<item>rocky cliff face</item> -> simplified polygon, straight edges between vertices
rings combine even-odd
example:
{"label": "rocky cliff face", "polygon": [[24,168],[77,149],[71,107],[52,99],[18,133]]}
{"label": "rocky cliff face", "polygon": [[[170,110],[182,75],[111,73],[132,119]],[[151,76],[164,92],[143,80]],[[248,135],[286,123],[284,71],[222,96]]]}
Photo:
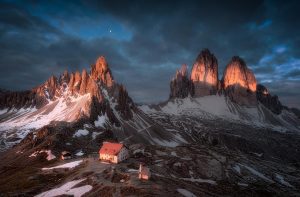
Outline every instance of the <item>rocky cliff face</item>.
{"label": "rocky cliff face", "polygon": [[218,62],[215,56],[207,49],[205,49],[201,51],[201,52],[198,56],[195,63],[194,64],[191,73],[191,80],[193,87],[194,93],[193,91],[193,96],[197,97],[200,96],[204,96],[208,95],[217,94],[216,93],[218,89]]}
{"label": "rocky cliff face", "polygon": [[234,56],[226,67],[224,72],[222,81],[222,85],[225,91],[226,95],[230,97],[232,101],[242,105],[255,105],[257,104],[256,95],[256,80],[254,75],[251,70],[247,68],[246,64],[242,58],[235,56],[235,58]]}
{"label": "rocky cliff face", "polygon": [[272,112],[276,114],[280,114],[283,108],[283,107],[277,96],[272,96],[269,92],[267,88],[260,84],[258,84],[256,90],[256,92],[257,100],[263,104],[266,107],[272,111]]}
{"label": "rocky cliff face", "polygon": [[95,65],[92,65],[91,76],[94,80],[99,80],[108,87],[110,88],[111,87],[114,85],[114,81],[111,72],[105,59],[103,56],[102,56],[98,58]]}
{"label": "rocky cliff face", "polygon": [[[133,116],[130,111],[135,106],[128,95],[126,89],[122,86],[114,82],[112,75],[105,58],[102,56],[97,59],[95,64],[91,66],[91,70],[90,75],[84,68],[81,74],[79,71],[70,74],[66,71],[57,78],[55,76],[51,76],[46,82],[39,86],[28,91],[18,92],[1,92],[0,97],[0,109],[10,109],[14,108],[16,109],[34,107],[39,109],[54,102],[56,103],[61,100],[68,105],[75,105],[73,101],[85,95],[89,95],[90,99],[84,106],[87,109],[84,109],[85,113],[84,114],[80,108],[78,112],[74,111],[74,114],[78,114],[78,118],[84,117],[92,117],[97,118],[97,114],[106,114],[113,123],[116,123],[116,119],[112,109],[108,109],[110,106],[109,102],[113,102],[118,103],[120,107],[117,109],[122,115],[123,119],[129,119]],[[100,109],[91,109],[97,107]]]}
{"label": "rocky cliff face", "polygon": [[187,65],[185,64],[183,64],[181,68],[182,69],[177,70],[176,73],[176,74],[171,81],[170,86],[170,90],[171,90],[170,94],[170,98],[184,98],[188,96],[190,92],[191,88],[191,81],[190,81],[188,76]]}
{"label": "rocky cliff face", "polygon": [[193,97],[198,97],[217,94],[215,93],[224,94],[237,104],[249,106],[256,106],[258,101],[262,103],[266,107],[276,114],[280,114],[284,107],[279,101],[277,96],[272,96],[264,86],[258,85],[255,77],[252,71],[247,66],[244,60],[237,56],[232,57],[225,69],[221,81],[218,80],[218,62],[216,58],[208,49],[204,49],[198,56],[193,66],[190,77],[188,74],[187,65],[182,65],[181,69],[177,70],[175,75],[170,83],[170,99],[175,98],[186,98],[189,94]]}

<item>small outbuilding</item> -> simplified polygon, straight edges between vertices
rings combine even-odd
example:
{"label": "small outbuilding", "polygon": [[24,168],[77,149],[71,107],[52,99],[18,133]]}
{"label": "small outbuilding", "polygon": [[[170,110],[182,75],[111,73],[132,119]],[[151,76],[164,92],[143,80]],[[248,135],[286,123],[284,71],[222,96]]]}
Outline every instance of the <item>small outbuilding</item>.
{"label": "small outbuilding", "polygon": [[63,151],[61,154],[61,159],[64,160],[71,159],[72,157],[71,153],[67,151]]}
{"label": "small outbuilding", "polygon": [[124,144],[120,143],[103,142],[103,144],[99,151],[99,160],[106,161],[113,163],[119,163],[124,160],[126,160],[129,156],[129,152],[127,148]]}
{"label": "small outbuilding", "polygon": [[140,165],[138,174],[139,178],[140,179],[145,180],[149,180],[151,176],[151,173],[149,168],[144,166],[141,164]]}

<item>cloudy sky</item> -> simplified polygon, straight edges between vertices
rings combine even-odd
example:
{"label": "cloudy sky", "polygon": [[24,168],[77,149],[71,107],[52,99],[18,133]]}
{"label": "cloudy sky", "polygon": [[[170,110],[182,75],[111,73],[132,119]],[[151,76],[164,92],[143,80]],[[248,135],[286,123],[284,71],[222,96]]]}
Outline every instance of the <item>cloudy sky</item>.
{"label": "cloudy sky", "polygon": [[145,1],[141,0],[131,1],[59,1],[43,1],[33,0],[21,1],[1,0],[0,7],[0,87],[5,89],[18,90],[29,89],[45,81],[51,74],[58,75],[67,69],[71,71],[81,70],[94,63],[98,56],[104,55],[110,66],[116,81],[125,84],[131,97],[137,102],[156,102],[166,100],[169,94],[169,82],[178,67],[184,63],[188,64],[190,69],[198,53],[204,48],[209,48],[218,59],[220,78],[226,65],[232,56],[238,55],[245,59],[248,65],[254,72],[258,81],[268,87],[271,93],[279,95],[281,101],[286,105],[300,107],[300,28],[299,24],[300,14],[300,1],[212,1],[175,1]]}

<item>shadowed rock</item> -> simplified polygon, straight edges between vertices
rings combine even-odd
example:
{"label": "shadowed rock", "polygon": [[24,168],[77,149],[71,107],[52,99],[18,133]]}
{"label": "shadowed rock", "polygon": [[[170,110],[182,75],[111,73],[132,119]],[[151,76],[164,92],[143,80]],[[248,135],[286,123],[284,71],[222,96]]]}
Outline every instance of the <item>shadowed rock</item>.
{"label": "shadowed rock", "polygon": [[176,74],[173,78],[170,83],[170,98],[184,98],[188,96],[190,92],[191,87],[191,83],[188,77],[187,65],[183,64],[180,70],[177,70]]}
{"label": "shadowed rock", "polygon": [[198,56],[195,63],[194,63],[191,74],[191,80],[193,87],[194,93],[193,91],[193,96],[197,97],[200,96],[204,96],[208,95],[217,94],[216,93],[218,89],[218,62],[215,56],[207,49],[205,49],[201,51],[201,52]]}
{"label": "shadowed rock", "polygon": [[263,105],[269,109],[274,113],[276,114],[280,114],[283,108],[283,107],[277,96],[278,95],[273,96],[270,94],[267,88],[260,84],[257,85],[256,97],[257,95],[257,100],[263,104]]}
{"label": "shadowed rock", "polygon": [[254,74],[249,68],[248,69],[244,60],[237,56],[234,56],[226,67],[224,72],[222,81],[224,90],[225,90],[226,95],[230,97],[231,100],[239,104],[244,105],[248,105],[252,106],[257,104],[256,95],[256,80]]}

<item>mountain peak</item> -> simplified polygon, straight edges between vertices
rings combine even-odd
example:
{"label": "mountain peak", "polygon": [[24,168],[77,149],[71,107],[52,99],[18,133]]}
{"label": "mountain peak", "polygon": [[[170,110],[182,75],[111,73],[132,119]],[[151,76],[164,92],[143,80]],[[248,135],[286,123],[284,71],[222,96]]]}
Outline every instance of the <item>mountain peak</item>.
{"label": "mountain peak", "polygon": [[215,65],[219,65],[218,64],[217,58],[213,55],[215,54],[211,53],[209,49],[205,48],[206,49],[203,49],[197,57],[196,62],[204,64],[207,67],[211,67],[212,69]]}
{"label": "mountain peak", "polygon": [[187,97],[190,91],[190,81],[188,77],[187,65],[185,64],[183,64],[180,69],[179,68],[176,72],[176,74],[173,78],[170,84],[171,93],[170,94],[170,98],[183,98]]}
{"label": "mountain peak", "polygon": [[230,64],[231,64],[235,63],[244,68],[247,68],[246,62],[240,57],[238,56],[233,56],[230,62]]}
{"label": "mountain peak", "polygon": [[207,49],[203,49],[197,57],[192,69],[191,76],[191,80],[193,84],[194,88],[194,96],[198,97],[199,96],[204,96],[214,94],[217,92],[219,80],[218,79],[218,62],[215,56]]}
{"label": "mountain peak", "polygon": [[229,97],[234,101],[240,104],[251,105],[256,105],[257,103],[255,92],[256,92],[256,88],[257,84],[256,79],[253,73],[247,66],[244,60],[238,56],[234,56],[226,67],[223,76],[223,85],[226,92]]}
{"label": "mountain peak", "polygon": [[107,61],[106,60],[104,56],[101,56],[97,59],[96,64],[96,69],[101,73],[103,73],[107,71],[108,69]]}
{"label": "mountain peak", "polygon": [[186,64],[182,64],[181,68],[177,70],[176,77],[176,78],[180,76],[183,76],[181,77],[186,76],[188,75],[187,66]]}
{"label": "mountain peak", "polygon": [[95,65],[92,65],[91,74],[92,78],[97,81],[98,80],[99,80],[108,87],[112,87],[114,85],[114,81],[110,70],[106,60],[104,56],[100,56],[97,60]]}
{"label": "mountain peak", "polygon": [[225,89],[226,88],[231,85],[238,84],[244,88],[253,92],[257,91],[256,90],[256,79],[253,73],[247,66],[244,60],[238,56],[234,56],[226,67],[223,76]]}

